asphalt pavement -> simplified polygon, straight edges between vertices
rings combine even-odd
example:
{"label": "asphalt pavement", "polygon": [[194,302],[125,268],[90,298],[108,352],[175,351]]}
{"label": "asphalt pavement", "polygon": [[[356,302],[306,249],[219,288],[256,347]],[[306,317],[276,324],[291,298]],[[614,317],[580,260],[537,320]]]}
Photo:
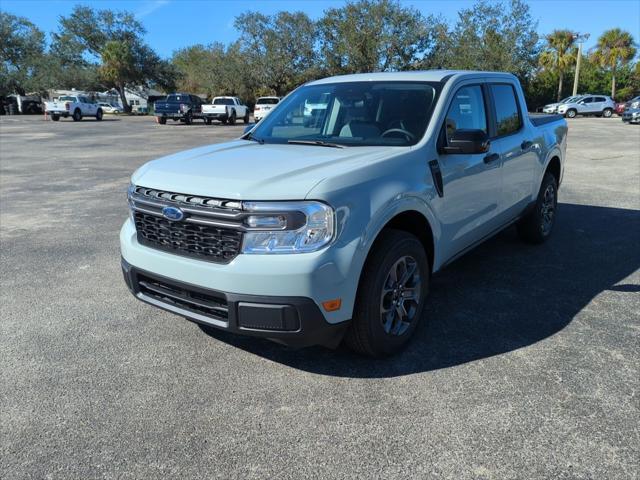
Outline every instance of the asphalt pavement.
{"label": "asphalt pavement", "polygon": [[267,341],[213,332],[133,299],[121,277],[118,231],[127,214],[125,194],[130,174],[145,161],[180,150],[237,137],[244,126],[156,124],[148,117],[106,117],[103,122],[44,121],[42,117],[0,117],[0,477],[4,479],[302,478],[635,479],[640,473],[640,125],[625,125],[616,117],[571,119],[565,178],[561,187],[558,222],[552,238],[543,246],[524,245],[510,228],[457,261],[433,279],[425,323],[408,349],[398,357],[374,361],[346,351],[316,348],[294,351]]}

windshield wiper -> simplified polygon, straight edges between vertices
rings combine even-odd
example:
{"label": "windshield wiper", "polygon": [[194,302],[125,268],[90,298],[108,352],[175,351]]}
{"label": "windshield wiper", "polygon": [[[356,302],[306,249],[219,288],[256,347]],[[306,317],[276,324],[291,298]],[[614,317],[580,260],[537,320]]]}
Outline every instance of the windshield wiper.
{"label": "windshield wiper", "polygon": [[322,141],[323,140],[288,140],[288,144],[312,145],[325,147],[340,148],[346,148],[346,146],[340,144]]}
{"label": "windshield wiper", "polygon": [[263,143],[264,145],[264,140],[262,139],[257,138],[250,133],[248,133],[244,136],[240,138],[242,138],[246,140],[254,141],[262,145]]}

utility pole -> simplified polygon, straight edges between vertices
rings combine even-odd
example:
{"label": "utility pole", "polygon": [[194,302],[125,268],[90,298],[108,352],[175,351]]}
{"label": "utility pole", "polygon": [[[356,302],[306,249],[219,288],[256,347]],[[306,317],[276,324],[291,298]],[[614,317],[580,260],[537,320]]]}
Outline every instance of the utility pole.
{"label": "utility pole", "polygon": [[578,49],[577,56],[575,73],[574,78],[574,82],[572,95],[575,96],[577,95],[577,92],[579,80],[579,74],[581,62],[582,52],[582,45],[583,41],[589,38],[589,34],[585,34],[581,35],[577,33],[573,36],[578,40]]}

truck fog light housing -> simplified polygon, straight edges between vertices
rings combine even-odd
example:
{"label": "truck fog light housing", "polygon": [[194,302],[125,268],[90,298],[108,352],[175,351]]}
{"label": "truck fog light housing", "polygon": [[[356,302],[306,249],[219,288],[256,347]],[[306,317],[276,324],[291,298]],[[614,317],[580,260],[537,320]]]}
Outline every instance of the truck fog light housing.
{"label": "truck fog light housing", "polygon": [[[302,202],[244,202],[242,208],[252,213],[246,220],[248,227],[243,240],[242,252],[248,254],[270,254],[307,253],[319,250],[327,245],[333,240],[335,231],[335,217],[333,209],[324,203],[315,201],[304,201]],[[260,229],[253,232],[252,228]]]}

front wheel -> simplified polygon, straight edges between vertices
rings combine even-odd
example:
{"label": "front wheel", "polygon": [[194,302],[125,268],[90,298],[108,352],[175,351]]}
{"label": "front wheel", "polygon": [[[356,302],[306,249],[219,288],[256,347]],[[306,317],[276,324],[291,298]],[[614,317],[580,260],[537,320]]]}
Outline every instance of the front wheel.
{"label": "front wheel", "polygon": [[607,108],[602,112],[602,116],[606,118],[610,118],[612,116],[613,112],[613,110],[609,108]]}
{"label": "front wheel", "polygon": [[191,113],[187,113],[184,117],[184,121],[185,125],[191,125],[192,123],[192,117]]}
{"label": "front wheel", "polygon": [[577,112],[575,109],[571,109],[567,111],[565,115],[568,118],[575,118],[577,114]]}
{"label": "front wheel", "polygon": [[362,273],[352,321],[344,341],[353,351],[374,357],[388,356],[402,350],[414,333],[421,319],[427,293],[429,277],[429,264],[423,245],[415,236],[403,231],[390,229],[382,232],[368,258]]}
{"label": "front wheel", "polygon": [[103,117],[103,111],[101,109],[98,109],[97,113],[96,111],[96,119],[97,121],[101,121]]}
{"label": "front wheel", "polygon": [[556,179],[551,173],[546,172],[542,182],[536,202],[532,211],[520,220],[517,224],[518,236],[527,243],[538,244],[544,243],[550,236],[555,223],[557,210],[557,191],[558,187]]}

